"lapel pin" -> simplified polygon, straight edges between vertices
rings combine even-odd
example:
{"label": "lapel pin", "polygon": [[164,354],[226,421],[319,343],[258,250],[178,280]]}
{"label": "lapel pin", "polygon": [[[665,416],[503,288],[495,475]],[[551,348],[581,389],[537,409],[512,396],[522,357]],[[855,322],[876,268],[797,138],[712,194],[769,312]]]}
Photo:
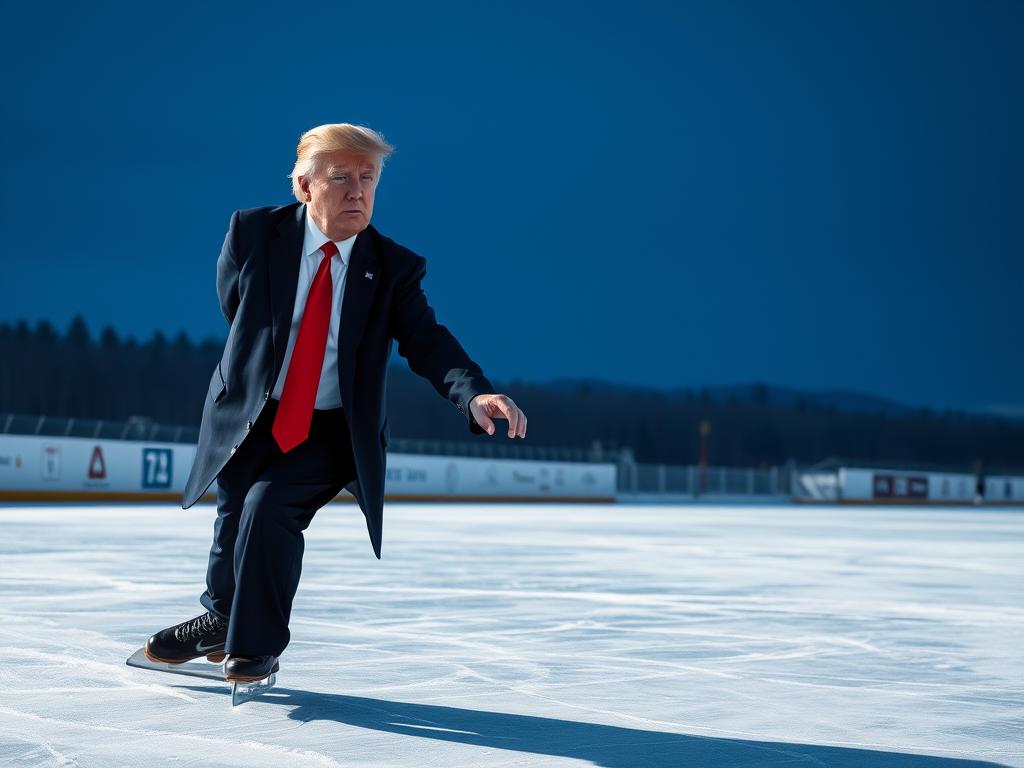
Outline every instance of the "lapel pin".
{"label": "lapel pin", "polygon": [[370,279],[372,280],[373,276],[373,273],[369,272],[366,272],[364,276],[365,278]]}

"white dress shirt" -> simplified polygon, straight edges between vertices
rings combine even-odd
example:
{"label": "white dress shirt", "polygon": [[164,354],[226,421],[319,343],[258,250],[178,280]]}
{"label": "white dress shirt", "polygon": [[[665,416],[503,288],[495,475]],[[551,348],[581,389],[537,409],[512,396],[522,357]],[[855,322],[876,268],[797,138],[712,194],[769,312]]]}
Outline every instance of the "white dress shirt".
{"label": "white dress shirt", "polygon": [[[342,406],[338,369],[338,336],[342,303],[348,264],[357,234],[341,241],[334,241],[339,253],[331,259],[330,265],[333,291],[329,326],[324,358],[314,406],[315,409],[330,409]],[[283,364],[272,393],[273,398],[280,400],[310,287],[323,256],[320,249],[330,238],[322,232],[310,215],[307,207],[305,214],[305,232],[294,307],[288,341]]]}

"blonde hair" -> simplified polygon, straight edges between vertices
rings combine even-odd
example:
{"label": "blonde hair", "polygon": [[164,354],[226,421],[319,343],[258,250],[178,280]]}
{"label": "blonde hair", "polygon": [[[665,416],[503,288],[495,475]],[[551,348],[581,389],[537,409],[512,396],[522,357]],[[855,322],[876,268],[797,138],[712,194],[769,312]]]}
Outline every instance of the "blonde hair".
{"label": "blonde hair", "polygon": [[346,123],[318,125],[302,134],[296,150],[296,161],[290,174],[293,193],[300,202],[304,202],[304,197],[298,180],[300,176],[312,176],[318,169],[319,158],[323,153],[340,150],[377,155],[378,173],[382,171],[385,160],[395,149],[377,132],[365,126]]}

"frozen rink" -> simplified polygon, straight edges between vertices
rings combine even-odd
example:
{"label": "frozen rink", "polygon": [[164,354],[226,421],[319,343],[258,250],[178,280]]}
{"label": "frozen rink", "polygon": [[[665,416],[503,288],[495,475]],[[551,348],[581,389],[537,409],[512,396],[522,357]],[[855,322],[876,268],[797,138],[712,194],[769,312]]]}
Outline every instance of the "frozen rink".
{"label": "frozen rink", "polygon": [[0,508],[0,766],[309,766],[429,767],[572,766],[1024,766],[1024,512],[1017,510],[879,508],[469,504],[385,504],[382,561],[374,559],[360,511],[353,503],[335,503],[319,511],[307,532],[303,573],[275,691],[232,710],[229,685],[130,668],[123,661],[158,629],[198,614],[214,514],[213,505],[7,505]]}

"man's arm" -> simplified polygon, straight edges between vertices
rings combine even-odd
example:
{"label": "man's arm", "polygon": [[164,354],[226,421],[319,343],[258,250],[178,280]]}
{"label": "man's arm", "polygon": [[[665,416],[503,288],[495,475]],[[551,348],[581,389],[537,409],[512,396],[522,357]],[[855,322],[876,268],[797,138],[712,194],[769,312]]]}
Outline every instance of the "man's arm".
{"label": "man's arm", "polygon": [[391,335],[398,343],[398,353],[407,360],[411,370],[431,383],[441,396],[452,402],[467,419],[471,433],[478,434],[486,432],[471,415],[469,403],[476,395],[496,392],[495,388],[446,327],[437,322],[434,310],[429,304],[421,286],[421,281],[426,271],[426,259],[417,255],[414,266],[407,275],[400,278],[395,290],[389,319]]}
{"label": "man's arm", "polygon": [[216,285],[219,302],[224,316],[230,326],[233,320],[240,301],[238,290],[239,270],[236,257],[236,234],[239,212],[236,210],[231,217],[228,230],[216,265]]}

